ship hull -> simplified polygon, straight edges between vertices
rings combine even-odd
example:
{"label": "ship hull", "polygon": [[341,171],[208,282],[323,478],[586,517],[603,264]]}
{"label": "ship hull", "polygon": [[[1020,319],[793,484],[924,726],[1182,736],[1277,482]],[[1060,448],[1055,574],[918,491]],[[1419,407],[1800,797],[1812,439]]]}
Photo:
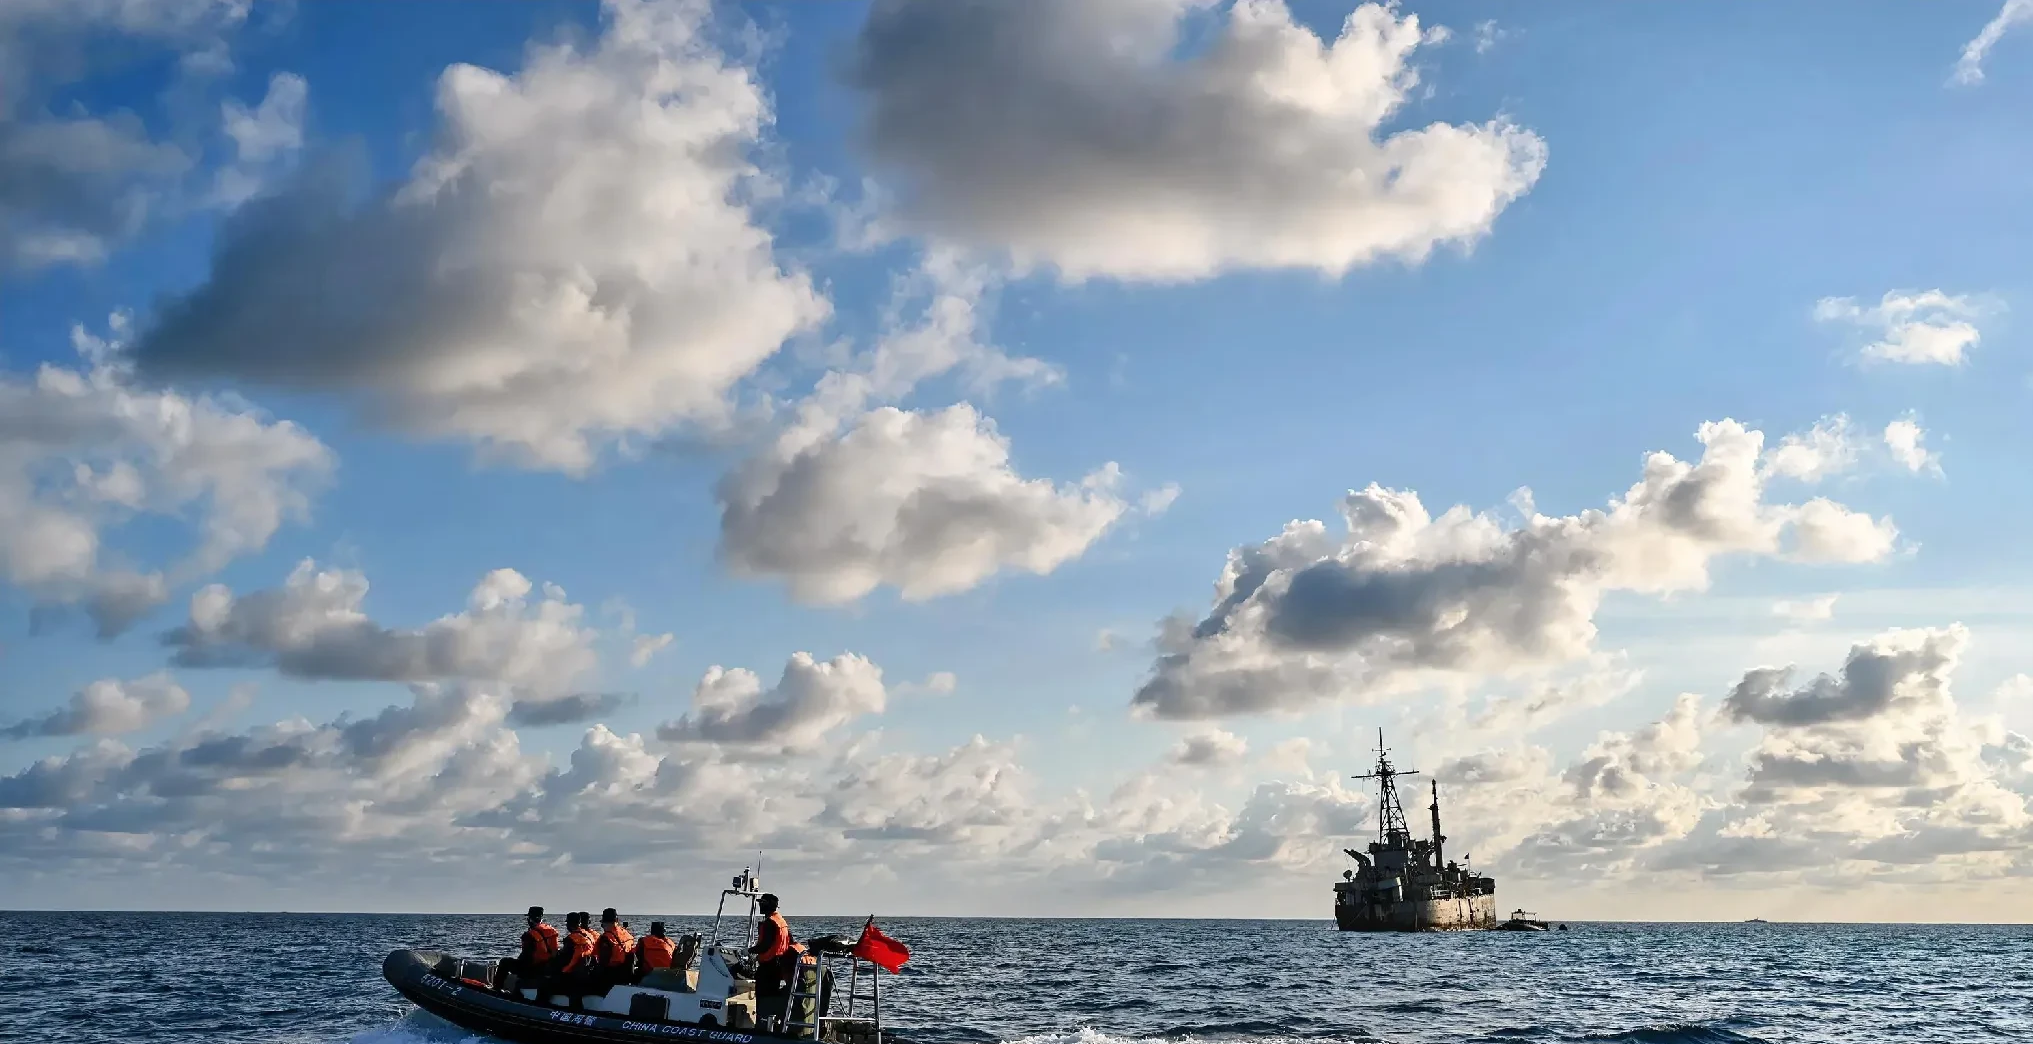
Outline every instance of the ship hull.
{"label": "ship hull", "polygon": [[1342,931],[1393,932],[1484,930],[1495,928],[1498,924],[1494,895],[1477,895],[1444,899],[1403,901],[1389,904],[1368,903],[1335,905],[1336,926]]}

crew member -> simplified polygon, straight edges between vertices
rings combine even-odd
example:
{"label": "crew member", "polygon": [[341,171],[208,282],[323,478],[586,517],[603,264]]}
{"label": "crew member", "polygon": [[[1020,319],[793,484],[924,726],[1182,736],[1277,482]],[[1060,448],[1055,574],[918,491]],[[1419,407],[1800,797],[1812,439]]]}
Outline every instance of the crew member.
{"label": "crew member", "polygon": [[574,912],[567,915],[567,932],[559,952],[552,962],[551,975],[545,980],[541,995],[546,998],[560,994],[567,996],[572,1009],[581,1008],[583,995],[590,990],[597,938],[587,925],[588,913]]}
{"label": "crew member", "polygon": [[522,982],[534,984],[539,977],[549,970],[549,966],[560,948],[560,935],[554,927],[544,922],[544,909],[539,906],[531,906],[527,913],[527,928],[521,938],[521,948],[517,957],[499,961],[494,982],[495,989],[506,992],[507,978],[512,973]]}
{"label": "crew member", "polygon": [[778,911],[779,901],[777,895],[765,893],[758,898],[758,908],[763,917],[757,926],[756,943],[751,949],[756,965],[755,983],[758,1016],[779,1019],[787,1017],[791,986],[800,969],[804,947],[796,942],[786,921]]}
{"label": "crew member", "polygon": [[601,933],[597,940],[595,952],[596,975],[604,983],[611,985],[629,981],[636,942],[627,927],[619,921],[615,908],[605,908],[601,917]]}
{"label": "crew member", "polygon": [[665,922],[652,920],[648,933],[636,942],[636,966],[634,980],[638,983],[651,972],[672,967],[675,954],[675,944],[665,935]]}

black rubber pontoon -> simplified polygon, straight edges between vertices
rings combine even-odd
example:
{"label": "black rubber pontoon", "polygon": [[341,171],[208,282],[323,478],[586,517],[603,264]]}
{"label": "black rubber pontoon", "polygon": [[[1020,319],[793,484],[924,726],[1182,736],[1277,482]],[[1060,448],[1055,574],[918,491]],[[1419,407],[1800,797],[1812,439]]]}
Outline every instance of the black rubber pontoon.
{"label": "black rubber pontoon", "polygon": [[[470,1031],[524,1044],[556,1044],[560,1042],[605,1042],[609,1044],[639,1044],[652,1041],[692,1041],[725,1044],[790,1041],[794,1038],[750,1030],[634,1018],[606,1012],[573,1011],[495,992],[459,979],[455,959],[436,952],[401,949],[391,952],[382,965],[384,977],[401,994],[427,1012]],[[440,974],[441,964],[452,974]]]}

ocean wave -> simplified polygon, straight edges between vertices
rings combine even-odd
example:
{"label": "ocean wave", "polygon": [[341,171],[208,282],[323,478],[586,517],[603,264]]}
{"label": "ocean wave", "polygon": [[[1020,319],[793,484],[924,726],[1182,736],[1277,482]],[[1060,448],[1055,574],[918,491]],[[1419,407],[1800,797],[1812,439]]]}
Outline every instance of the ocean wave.
{"label": "ocean wave", "polygon": [[1116,1035],[1086,1027],[1064,1032],[1035,1034],[1011,1039],[1006,1044],[1190,1044],[1197,1041],[1223,1041],[1246,1040],[1253,1044],[1385,1044],[1383,1039],[1342,1026],[1312,1031],[1297,1028],[1293,1024],[1256,1021],[1240,1021],[1229,1023],[1203,1023],[1175,1027],[1151,1036]]}
{"label": "ocean wave", "polygon": [[1591,1034],[1568,1037],[1569,1041],[1609,1044],[1767,1044],[1763,1039],[1742,1034],[1716,1025],[1686,1023],[1648,1027],[1605,1034]]}

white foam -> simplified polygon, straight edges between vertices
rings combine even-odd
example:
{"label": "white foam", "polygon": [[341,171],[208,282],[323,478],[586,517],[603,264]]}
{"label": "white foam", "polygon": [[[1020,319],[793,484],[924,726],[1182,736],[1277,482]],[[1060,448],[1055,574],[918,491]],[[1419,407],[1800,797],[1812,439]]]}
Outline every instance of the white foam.
{"label": "white foam", "polygon": [[401,1020],[386,1026],[361,1032],[348,1038],[348,1044],[493,1044],[491,1038],[471,1032],[420,1010],[413,1010]]}

